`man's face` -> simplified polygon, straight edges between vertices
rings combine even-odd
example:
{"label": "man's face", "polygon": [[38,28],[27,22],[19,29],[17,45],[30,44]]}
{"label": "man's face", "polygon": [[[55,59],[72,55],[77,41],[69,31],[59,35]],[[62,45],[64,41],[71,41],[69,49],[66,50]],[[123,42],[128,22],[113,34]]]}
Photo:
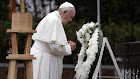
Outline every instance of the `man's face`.
{"label": "man's face", "polygon": [[72,7],[71,11],[68,11],[64,12],[63,19],[62,17],[63,22],[63,26],[64,25],[72,21],[72,20],[75,15],[75,9],[73,8]]}

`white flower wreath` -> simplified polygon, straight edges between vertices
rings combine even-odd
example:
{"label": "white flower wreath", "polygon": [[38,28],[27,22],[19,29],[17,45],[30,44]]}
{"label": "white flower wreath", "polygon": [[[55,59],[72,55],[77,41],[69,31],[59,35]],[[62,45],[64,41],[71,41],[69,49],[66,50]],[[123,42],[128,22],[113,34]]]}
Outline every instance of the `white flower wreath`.
{"label": "white flower wreath", "polygon": [[[98,51],[98,45],[99,41],[98,43],[99,33],[98,35],[99,31],[99,28],[97,23],[91,22],[90,23],[84,24],[81,29],[77,32],[76,31],[77,35],[77,38],[78,40],[82,45],[80,52],[78,55],[78,62],[75,68],[76,73],[75,77],[77,78],[75,79],[87,79],[88,77],[88,73],[89,75],[91,66],[95,60],[96,56],[96,54]],[[84,61],[85,56],[87,56],[86,60]]]}

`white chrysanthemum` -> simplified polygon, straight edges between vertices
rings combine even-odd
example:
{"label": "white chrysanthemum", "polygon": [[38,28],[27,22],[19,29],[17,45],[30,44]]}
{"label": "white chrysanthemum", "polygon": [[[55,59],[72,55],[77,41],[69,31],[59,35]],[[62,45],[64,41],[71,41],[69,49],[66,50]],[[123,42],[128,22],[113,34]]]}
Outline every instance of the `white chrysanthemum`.
{"label": "white chrysanthemum", "polygon": [[93,22],[92,22],[88,25],[91,27],[92,27],[96,24]]}
{"label": "white chrysanthemum", "polygon": [[83,30],[87,30],[89,27],[86,26],[88,25],[83,25],[82,28]]}
{"label": "white chrysanthemum", "polygon": [[91,34],[87,33],[84,35],[86,36],[86,40],[89,41],[90,39],[90,35]]}
{"label": "white chrysanthemum", "polygon": [[[98,51],[98,36],[99,38],[98,34],[99,30],[94,28],[96,27],[95,26],[98,24],[93,22],[92,22],[90,23],[84,24],[81,29],[77,32],[76,31],[77,35],[77,38],[78,40],[82,45],[80,52],[78,55],[78,62],[75,68],[76,73],[75,77],[76,75],[76,79],[86,79],[88,78],[88,74],[90,73],[91,64],[92,65],[96,58],[96,54]],[[92,37],[90,37],[90,33],[91,33],[94,32],[92,35]],[[84,59],[87,54],[87,58],[84,62]],[[91,31],[91,29],[95,29],[94,31]],[[88,42],[89,40],[89,44]]]}
{"label": "white chrysanthemum", "polygon": [[91,29],[88,29],[88,32],[91,33],[92,33]]}

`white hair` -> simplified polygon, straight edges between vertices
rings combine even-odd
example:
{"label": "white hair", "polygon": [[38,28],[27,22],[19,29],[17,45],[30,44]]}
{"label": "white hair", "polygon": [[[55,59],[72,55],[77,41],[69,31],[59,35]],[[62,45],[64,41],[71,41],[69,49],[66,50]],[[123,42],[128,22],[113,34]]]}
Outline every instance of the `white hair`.
{"label": "white hair", "polygon": [[65,10],[69,12],[72,10],[72,7],[69,7],[65,8],[59,8],[58,11],[64,11]]}

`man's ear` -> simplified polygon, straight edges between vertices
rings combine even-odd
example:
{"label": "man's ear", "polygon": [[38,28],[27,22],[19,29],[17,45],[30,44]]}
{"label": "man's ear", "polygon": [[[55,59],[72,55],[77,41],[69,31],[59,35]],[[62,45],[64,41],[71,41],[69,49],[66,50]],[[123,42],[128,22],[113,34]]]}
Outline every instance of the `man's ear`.
{"label": "man's ear", "polygon": [[63,13],[66,13],[67,11],[68,10],[64,10]]}

